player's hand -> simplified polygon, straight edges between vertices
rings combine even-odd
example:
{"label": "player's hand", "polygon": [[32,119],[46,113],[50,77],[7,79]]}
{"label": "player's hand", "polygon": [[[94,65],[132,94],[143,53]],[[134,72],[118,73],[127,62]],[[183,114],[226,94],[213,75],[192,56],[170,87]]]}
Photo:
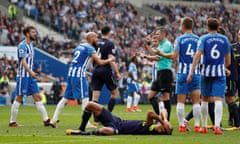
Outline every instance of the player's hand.
{"label": "player's hand", "polygon": [[116,76],[117,80],[120,80],[122,76],[120,73],[116,73]]}
{"label": "player's hand", "polygon": [[169,121],[165,121],[164,120],[163,125],[165,132],[167,132],[167,134],[172,134],[173,128]]}
{"label": "player's hand", "polygon": [[38,79],[38,77],[35,72],[32,71],[29,73],[32,78],[37,79]]}
{"label": "player's hand", "polygon": [[225,69],[225,72],[226,76],[230,76],[231,75],[231,71],[227,69]]}
{"label": "player's hand", "polygon": [[187,81],[189,84],[192,80],[192,74],[189,73],[188,78],[187,76]]}
{"label": "player's hand", "polygon": [[110,59],[109,57],[109,62],[114,62],[115,60],[115,58],[111,57]]}

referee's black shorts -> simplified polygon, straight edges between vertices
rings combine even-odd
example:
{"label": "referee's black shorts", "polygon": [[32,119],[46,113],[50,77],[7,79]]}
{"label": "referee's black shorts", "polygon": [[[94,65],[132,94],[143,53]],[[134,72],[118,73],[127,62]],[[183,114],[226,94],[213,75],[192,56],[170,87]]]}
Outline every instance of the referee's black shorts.
{"label": "referee's black shorts", "polygon": [[152,83],[151,90],[161,92],[168,92],[170,93],[172,89],[172,85],[173,77],[172,71],[168,69],[164,69],[166,70],[161,70],[157,72],[157,79]]}

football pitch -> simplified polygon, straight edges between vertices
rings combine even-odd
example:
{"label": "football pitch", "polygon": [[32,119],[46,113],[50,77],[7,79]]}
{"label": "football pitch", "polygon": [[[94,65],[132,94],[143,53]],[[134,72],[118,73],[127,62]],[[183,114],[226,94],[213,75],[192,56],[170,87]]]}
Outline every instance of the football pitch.
{"label": "football pitch", "polygon": [[[20,109],[19,114],[17,118],[17,122],[25,126],[16,128],[8,127],[8,125],[10,114],[10,106],[0,106],[0,144],[57,144],[61,143],[66,144],[129,144],[155,144],[159,143],[168,144],[207,144],[225,144],[229,143],[234,144],[240,143],[239,140],[240,131],[224,131],[224,135],[214,135],[211,129],[209,133],[205,135],[191,131],[186,133],[180,133],[177,131],[178,125],[176,114],[176,105],[172,106],[171,122],[174,127],[173,135],[169,136],[165,136],[161,135],[157,136],[147,135],[126,135],[104,136],[69,136],[65,135],[65,130],[70,128],[74,129],[78,128],[80,123],[81,117],[81,106],[66,106],[63,110],[59,118],[60,122],[57,129],[54,129],[50,127],[44,127],[42,121],[40,114],[37,110],[35,106],[21,106]],[[141,120],[145,119],[145,115],[147,110],[152,110],[150,105],[140,105],[140,108],[144,111],[140,112],[125,113],[125,105],[116,105],[116,106],[113,112],[116,115],[124,119],[137,119]],[[223,127],[227,127],[228,114],[226,104],[224,108]],[[46,106],[50,117],[51,117],[55,109],[55,106]],[[186,105],[186,111],[189,111],[191,107]],[[192,130],[193,128],[193,119],[190,122]]]}

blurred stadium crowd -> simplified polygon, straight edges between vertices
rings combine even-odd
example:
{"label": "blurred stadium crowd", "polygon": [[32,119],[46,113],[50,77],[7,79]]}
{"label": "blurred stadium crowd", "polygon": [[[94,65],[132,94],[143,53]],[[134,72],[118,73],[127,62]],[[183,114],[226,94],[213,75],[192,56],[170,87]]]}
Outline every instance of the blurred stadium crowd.
{"label": "blurred stadium crowd", "polygon": [[[144,51],[143,44],[145,36],[153,31],[153,29],[159,26],[166,26],[170,30],[169,40],[174,43],[175,38],[181,34],[179,22],[185,16],[190,16],[195,20],[194,31],[197,35],[201,35],[207,32],[205,27],[207,18],[210,17],[216,17],[220,19],[221,23],[225,30],[230,41],[235,42],[237,37],[236,36],[237,31],[240,27],[240,11],[233,8],[227,8],[221,3],[216,4],[216,3],[203,7],[199,6],[194,7],[190,7],[180,4],[176,5],[157,3],[151,4],[147,4],[147,6],[160,12],[167,16],[160,19],[154,16],[146,16],[136,10],[133,5],[128,2],[115,2],[111,0],[32,0],[12,0],[12,8],[16,6],[24,10],[24,14],[28,16],[50,28],[64,35],[64,39],[61,41],[56,41],[52,36],[40,37],[36,43],[37,47],[58,58],[65,63],[69,63],[71,60],[71,54],[78,43],[84,38],[84,34],[89,31],[94,31],[99,33],[99,29],[106,24],[112,27],[112,40],[114,41],[117,52],[118,67],[123,74],[123,78],[126,78],[127,74],[127,67],[130,61],[130,57],[138,51]],[[16,18],[17,12],[12,11],[8,11],[8,13],[1,11],[0,18],[0,45],[5,46],[16,46],[23,38],[22,30],[25,24],[22,20]],[[17,62],[4,56],[0,60],[0,78],[7,75],[8,79],[7,81],[15,81]],[[151,79],[151,67],[142,63],[138,67],[138,74],[143,83],[150,83]],[[41,77],[40,81],[49,81],[48,77],[39,68],[37,71]],[[238,3],[238,1],[231,1],[234,3]],[[120,86],[124,87],[121,83]]]}

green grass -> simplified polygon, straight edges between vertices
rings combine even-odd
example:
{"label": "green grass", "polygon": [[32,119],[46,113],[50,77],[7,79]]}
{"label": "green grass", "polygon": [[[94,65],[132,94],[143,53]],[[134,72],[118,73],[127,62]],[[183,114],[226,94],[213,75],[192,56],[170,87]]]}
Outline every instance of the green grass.
{"label": "green grass", "polygon": [[[197,133],[192,132],[182,133],[177,132],[178,123],[176,116],[175,106],[172,107],[171,121],[174,127],[174,131],[172,136],[156,136],[146,135],[142,136],[130,135],[104,136],[68,136],[64,133],[66,129],[70,128],[75,129],[79,126],[81,118],[81,107],[73,106],[66,106],[61,113],[60,118],[59,128],[55,129],[48,127],[44,127],[42,124],[42,120],[40,114],[36,109],[35,106],[21,106],[17,119],[18,123],[24,125],[23,127],[13,128],[8,127],[8,124],[10,116],[10,106],[0,106],[0,144],[53,144],[57,144],[61,143],[68,144],[82,143],[91,144],[95,143],[100,144],[149,144],[153,143],[174,144],[190,144],[194,143],[203,144],[209,143],[210,144],[216,143],[217,144],[223,144],[230,143],[232,144],[239,143],[239,139],[240,131],[224,131],[224,135],[220,136],[215,136],[210,129],[209,134],[205,135]],[[114,110],[114,113],[122,118],[127,119],[145,119],[145,114],[147,110],[151,110],[151,105],[141,105],[140,108],[144,111],[139,113],[125,113],[125,106],[117,105]],[[228,115],[226,106],[224,106],[223,126],[227,128],[227,119]],[[54,113],[55,106],[46,106],[47,109],[50,116]],[[189,111],[191,107],[187,106],[185,111]],[[193,121],[191,121],[191,126],[193,125]]]}

